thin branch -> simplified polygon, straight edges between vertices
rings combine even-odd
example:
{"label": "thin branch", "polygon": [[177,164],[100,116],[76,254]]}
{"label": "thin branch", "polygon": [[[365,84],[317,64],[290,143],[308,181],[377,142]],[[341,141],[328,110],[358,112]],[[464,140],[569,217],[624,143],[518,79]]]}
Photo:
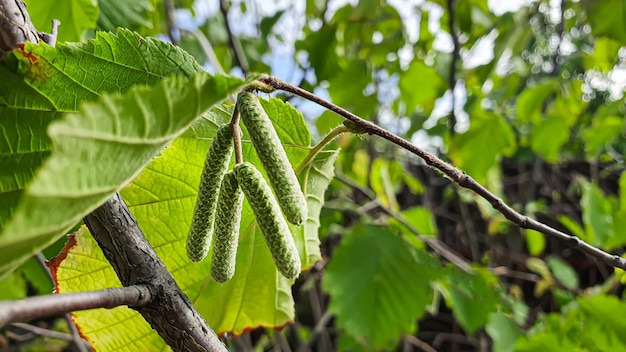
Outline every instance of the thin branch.
{"label": "thin branch", "polygon": [[198,30],[192,31],[184,29],[179,29],[183,32],[192,35],[197,40],[201,47],[206,57],[209,62],[214,68],[216,72],[222,74],[226,74],[219,60],[216,55],[212,45],[208,39],[202,31]]}
{"label": "thin branch", "polygon": [[234,35],[231,28],[228,17],[228,5],[227,0],[220,0],[220,10],[224,19],[225,26],[228,36],[229,42],[234,54],[236,62],[241,69],[245,78],[249,70],[249,66],[244,52],[240,42]]}
{"label": "thin branch", "polygon": [[[72,335],[73,341],[76,346],[80,352],[87,352],[87,349],[85,347],[85,342],[80,335],[76,326],[70,314],[66,313],[63,317]],[[38,252],[35,256],[40,266],[44,271],[47,275],[51,283],[55,282],[54,278],[49,268],[46,264],[46,260],[42,253]]]}
{"label": "thin branch", "polygon": [[427,244],[435,252],[462,270],[469,273],[473,273],[471,267],[461,256],[456,253],[452,249],[435,237],[422,235],[409,223],[404,218],[404,217],[381,204],[378,200],[375,194],[355,183],[340,173],[336,173],[335,177],[340,181],[349,186],[359,191],[371,200],[371,203],[375,205],[404,226],[410,231],[417,236],[419,240]]}
{"label": "thin branch", "polygon": [[448,122],[448,129],[450,134],[454,136],[457,120],[455,112],[456,100],[455,93],[456,81],[457,63],[459,58],[460,44],[456,30],[455,11],[454,7],[455,5],[455,0],[447,0],[447,7],[450,33],[453,44],[453,50],[449,70],[448,84],[451,94],[451,106],[450,116]]}
{"label": "thin branch", "polygon": [[52,46],[56,44],[56,35],[57,29],[60,23],[58,20],[53,20],[52,27],[52,35],[37,31],[30,18],[23,0],[0,0],[0,57],[17,48],[19,44],[23,44],[29,41],[35,43],[41,40]]}
{"label": "thin branch", "polygon": [[308,154],[305,158],[295,170],[295,173],[298,174],[309,164],[322,149],[340,135],[347,132],[351,132],[351,129],[343,125],[339,125],[332,130],[316,145],[310,150]]}
{"label": "thin branch", "polygon": [[178,46],[179,44],[178,26],[177,26],[174,14],[175,12],[175,6],[173,0],[163,0],[163,4],[166,16],[168,29],[168,36],[170,40],[173,45]]}
{"label": "thin branch", "polygon": [[123,305],[134,306],[136,307],[146,305],[153,297],[151,293],[146,286],[137,285],[129,287],[104,289],[104,290],[62,294],[54,294],[31,297],[19,300],[7,301],[0,302],[0,327],[12,322],[25,321],[36,318],[55,316],[75,311],[85,310],[99,308],[112,308]]}
{"label": "thin branch", "polygon": [[174,351],[226,351],[225,347],[211,328],[195,309],[190,301],[177,284],[173,277],[144,236],[120,195],[116,193],[100,207],[85,217],[85,221],[92,235],[113,267],[122,284],[128,286],[139,284],[147,284],[153,296],[158,298],[144,306],[136,309]]}
{"label": "thin branch", "polygon": [[494,208],[500,212],[511,222],[524,229],[532,229],[554,237],[563,241],[568,245],[578,249],[589,256],[595,258],[608,265],[626,270],[626,259],[619,256],[608,253],[585,242],[576,236],[567,234],[554,228],[522,214],[516,211],[499,198],[462,171],[455,167],[445,162],[436,156],[427,152],[406,140],[372,123],[361,118],[354,114],[307,91],[271,76],[263,76],[259,80],[278,89],[298,95],[330,110],[362,127],[363,131],[371,135],[376,135],[408,151],[421,158],[429,166],[441,172],[460,186],[471,190],[489,202]]}
{"label": "thin branch", "polygon": [[410,344],[420,349],[425,352],[437,352],[437,350],[435,349],[427,343],[421,340],[414,336],[410,335],[406,335],[405,337],[405,341],[406,341]]}
{"label": "thin branch", "polygon": [[[12,323],[11,326],[33,333],[37,335],[69,342],[75,342],[73,335],[52,330],[46,329],[32,325],[23,323]],[[80,345],[76,346],[82,350],[80,351],[87,351],[87,349],[91,350],[91,346],[88,342],[84,340],[80,340]]]}

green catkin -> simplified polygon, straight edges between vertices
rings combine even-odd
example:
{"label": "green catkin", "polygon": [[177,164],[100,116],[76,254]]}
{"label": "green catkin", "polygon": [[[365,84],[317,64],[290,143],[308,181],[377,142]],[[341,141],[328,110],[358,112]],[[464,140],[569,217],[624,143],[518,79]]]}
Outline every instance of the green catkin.
{"label": "green catkin", "polygon": [[217,212],[214,227],[213,245],[211,267],[211,274],[214,280],[218,282],[223,283],[229,280],[233,277],[235,271],[236,257],[244,193],[238,183],[234,173],[231,171],[225,174],[220,189],[217,205]]}
{"label": "green catkin", "polygon": [[217,131],[206,157],[198,190],[198,194],[191,225],[187,239],[187,255],[193,261],[200,261],[205,258],[209,250],[216,210],[218,192],[224,175],[227,171],[233,150],[232,135],[232,130],[230,125],[222,125]]}
{"label": "green catkin", "polygon": [[296,278],[299,274],[301,270],[301,261],[293,238],[284,217],[282,216],[280,208],[269,186],[259,171],[251,163],[245,162],[236,166],[234,170],[237,180],[247,199],[256,217],[257,222],[264,236],[267,245],[278,269],[285,277],[292,279]]}
{"label": "green catkin", "polygon": [[294,171],[288,159],[285,151],[271,121],[256,96],[248,92],[239,94],[237,105],[243,122],[247,128],[253,145],[266,172],[279,204],[287,221],[295,225],[301,225],[307,217],[307,205],[306,200]]}

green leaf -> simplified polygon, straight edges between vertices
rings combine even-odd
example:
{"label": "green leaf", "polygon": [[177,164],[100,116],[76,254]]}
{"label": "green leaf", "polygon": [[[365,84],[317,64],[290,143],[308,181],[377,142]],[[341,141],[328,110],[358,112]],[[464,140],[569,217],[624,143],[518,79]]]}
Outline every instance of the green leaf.
{"label": "green leaf", "polygon": [[526,89],[518,96],[516,104],[516,110],[518,119],[525,122],[531,122],[534,124],[540,123],[541,119],[541,109],[544,102],[550,95],[554,93],[558,83],[552,79],[546,79],[534,86]]}
{"label": "green leaf", "polygon": [[538,256],[545,250],[546,242],[544,234],[534,230],[528,229],[524,229],[524,233],[526,241],[526,245],[530,255],[534,256]]}
{"label": "green leaf", "polygon": [[515,351],[611,351],[620,351],[626,349],[626,339],[622,333],[626,327],[622,318],[626,312],[626,304],[622,302],[615,296],[598,295],[590,297],[579,297],[576,303],[568,306],[567,311],[549,314],[538,321],[527,336],[522,336],[517,342]]}
{"label": "green leaf", "polygon": [[85,30],[90,29],[95,29],[98,16],[98,2],[93,0],[73,0],[43,1],[25,0],[30,17],[36,28],[40,31],[50,33],[52,20],[55,19],[60,21],[61,25],[59,28],[57,40],[61,42],[69,41],[74,42],[81,41],[84,37]]}
{"label": "green leaf", "polygon": [[550,257],[547,261],[548,266],[556,279],[568,289],[573,290],[577,289],[579,285],[579,279],[577,274],[575,270],[568,264],[562,260],[557,257]]}
{"label": "green leaf", "polygon": [[586,242],[590,242],[590,237],[585,231],[576,221],[569,217],[565,215],[561,215],[557,217],[560,222],[574,235],[578,237],[582,240]]}
{"label": "green leaf", "polygon": [[[3,136],[0,140],[0,164],[7,166],[0,169],[0,230],[4,227],[12,215],[24,189],[33,177],[36,170],[49,155],[52,146],[46,130],[49,123],[60,118],[62,111],[76,111],[80,102],[86,100],[95,100],[101,92],[125,91],[136,83],[154,84],[167,75],[179,75],[190,76],[201,68],[186,54],[169,44],[150,38],[145,39],[128,31],[120,30],[117,34],[99,33],[96,39],[83,44],[58,44],[54,49],[45,44],[37,45],[28,42],[23,48],[5,56],[0,64],[0,118],[0,130]],[[143,58],[151,56],[154,60]]]}
{"label": "green leaf", "polygon": [[487,272],[474,275],[459,271],[454,268],[445,278],[441,283],[446,303],[452,310],[455,317],[459,323],[468,333],[472,333],[485,324],[489,319],[490,314],[494,312],[497,308],[499,300],[497,291],[492,286],[488,280],[493,275]]}
{"label": "green leaf", "polygon": [[[144,233],[186,294],[210,325],[219,333],[230,332],[237,334],[258,327],[281,327],[294,319],[294,303],[291,294],[291,282],[278,273],[250,208],[246,203],[243,210],[235,274],[231,280],[222,285],[212,280],[210,274],[210,259],[195,264],[188,259],[185,250],[185,240],[189,229],[202,168],[207,150],[218,127],[229,120],[232,113],[232,106],[222,106],[213,109],[193,124],[192,128],[174,141],[155,159],[121,193]],[[319,213],[323,204],[324,192],[333,175],[333,165],[338,151],[323,151],[298,175],[307,197],[309,212],[306,225],[291,228],[305,268],[321,258],[317,230],[319,226]],[[65,291],[98,289],[118,284],[115,273],[111,270],[94,242],[86,233],[79,242],[82,247],[72,247],[58,272],[59,284]],[[118,311],[107,320],[100,318],[102,311],[76,312],[77,319],[88,324],[89,329],[85,334],[105,350],[116,347],[115,342],[103,337],[134,329],[136,324],[142,324],[140,330],[147,334],[135,342],[132,332],[124,336],[126,350],[143,350],[158,334],[143,328],[148,325],[142,319],[126,321],[127,309],[123,312]],[[260,100],[275,125],[292,164],[296,165],[303,160],[309,150],[310,137],[302,115],[289,105],[277,99]],[[252,162],[263,170],[244,128],[243,145],[244,159]],[[64,281],[75,276],[94,279],[80,282]],[[107,270],[89,264],[104,262]]]}
{"label": "green leaf", "polygon": [[38,171],[22,198],[10,221],[0,235],[0,254],[3,259],[0,274],[16,266],[28,256],[48,245],[70,229],[86,214],[98,206],[129,182],[172,140],[185,131],[198,116],[212,105],[225,98],[245,82],[239,79],[200,73],[188,81],[179,77],[165,79],[155,87],[135,86],[125,94],[104,95],[96,102],[83,104],[78,113],[67,113],[63,119],[50,124],[48,132],[55,146],[50,157]]}
{"label": "green leaf", "polygon": [[597,37],[605,37],[612,38],[619,41],[622,45],[626,45],[626,3],[621,0],[606,0],[601,2],[593,1],[583,1],[582,3],[587,12],[592,29],[592,33]]}
{"label": "green leaf", "polygon": [[583,61],[585,69],[588,70],[598,69],[605,74],[612,70],[615,65],[618,61],[618,53],[622,45],[618,41],[602,37],[596,39],[593,48],[593,52],[589,54],[583,51]]}
{"label": "green leaf", "polygon": [[98,0],[98,4],[100,11],[97,23],[100,30],[109,31],[114,31],[119,27],[131,30],[139,30],[143,28],[152,28],[152,23],[149,14],[155,10],[151,0],[135,0],[131,1],[123,0]]}
{"label": "green leaf", "polygon": [[406,112],[411,113],[419,106],[428,111],[434,107],[435,100],[440,94],[440,90],[444,89],[445,83],[439,74],[432,67],[426,66],[422,61],[414,60],[406,71],[402,73],[399,84],[401,100],[406,106]]}
{"label": "green leaf", "polygon": [[6,276],[0,280],[0,285],[3,289],[0,292],[0,300],[12,300],[25,298],[26,296],[27,283],[26,282],[20,271],[16,271]]}
{"label": "green leaf", "polygon": [[[13,216],[26,186],[32,181],[36,171],[50,154],[52,143],[46,132],[50,123],[61,118],[63,112],[76,111],[81,101],[94,101],[103,92],[126,91],[136,83],[157,84],[165,75],[180,75],[189,77],[201,69],[190,56],[172,45],[150,38],[145,38],[126,30],[120,30],[117,34],[99,33],[95,40],[78,44],[60,44],[53,48],[45,44],[37,45],[28,42],[24,48],[5,56],[0,64],[0,118],[0,162],[9,167],[0,169],[0,254],[7,250],[12,255],[0,267],[0,276],[18,263],[11,264],[11,260],[23,260],[35,250],[34,243],[24,242],[20,250],[1,247],[15,241],[19,234],[7,234],[2,231]],[[80,155],[74,153],[74,159],[81,159]],[[93,165],[85,164],[89,170]],[[134,123],[125,119],[125,123]]]}
{"label": "green leaf", "polygon": [[401,213],[404,219],[422,235],[435,236],[437,233],[437,229],[434,216],[429,209],[421,206],[417,206],[402,211]]}
{"label": "green leaf", "polygon": [[488,324],[484,328],[494,342],[491,350],[501,352],[510,352],[514,351],[515,344],[520,334],[519,329],[515,323],[502,312],[498,312],[492,314]]}
{"label": "green leaf", "polygon": [[604,246],[607,240],[613,236],[613,221],[612,212],[613,214],[612,204],[610,200],[612,197],[607,197],[601,189],[593,183],[582,181],[582,195],[580,203],[582,210],[582,216],[585,230],[591,244],[595,246]]}
{"label": "green leaf", "polygon": [[332,258],[327,267],[323,281],[323,288],[331,297],[328,311],[337,316],[337,326],[345,331],[362,344],[372,349],[392,348],[403,334],[411,333],[416,329],[415,320],[423,315],[432,298],[431,281],[442,275],[442,270],[432,256],[424,252],[413,252],[402,239],[382,228],[370,226],[357,226],[343,238],[341,244],[336,248]]}
{"label": "green leaf", "polygon": [[337,72],[341,71],[338,63],[340,60],[336,52],[337,46],[337,25],[326,25],[314,33],[308,35],[305,41],[300,41],[296,43],[296,50],[305,50],[308,54],[308,59],[312,68],[314,68],[317,79],[321,81],[331,79]]}
{"label": "green leaf", "polygon": [[583,129],[583,137],[585,144],[585,150],[592,155],[597,155],[605,147],[614,142],[617,137],[621,134],[624,126],[624,121],[622,117],[616,116],[606,116],[602,117],[595,117],[592,121],[592,125]]}
{"label": "green leaf", "polygon": [[502,116],[488,111],[481,111],[473,115],[470,124],[469,130],[465,133],[455,136],[452,140],[450,151],[450,155],[456,166],[470,175],[479,183],[483,183],[487,178],[487,174],[489,169],[496,164],[501,155],[509,155],[515,151],[516,145],[514,133],[510,125],[506,122]]}
{"label": "green leaf", "polygon": [[[168,350],[167,345],[142,317],[139,313],[124,306],[120,306],[112,309],[101,309],[77,312],[73,313],[73,319],[95,350],[104,351],[112,350],[125,351],[161,351]],[[87,229],[84,225],[75,233],[69,236],[69,240],[61,254],[51,261],[53,274],[56,279],[56,289],[58,293],[68,293],[122,286],[113,269],[102,253],[96,242],[90,235]],[[115,330],[103,328],[109,326],[117,326]],[[159,256],[163,259],[162,252]]]}
{"label": "green leaf", "polygon": [[569,127],[565,119],[558,117],[550,117],[550,118],[543,120],[533,127],[531,138],[531,149],[549,162],[555,163],[559,161],[559,152],[561,148],[569,139]]}
{"label": "green leaf", "polygon": [[579,299],[580,309],[583,314],[580,321],[585,328],[581,328],[582,338],[586,346],[593,350],[599,351],[622,350],[626,350],[626,337],[622,334],[626,329],[626,324],[623,319],[626,314],[626,304],[614,296],[599,295],[594,297]]}

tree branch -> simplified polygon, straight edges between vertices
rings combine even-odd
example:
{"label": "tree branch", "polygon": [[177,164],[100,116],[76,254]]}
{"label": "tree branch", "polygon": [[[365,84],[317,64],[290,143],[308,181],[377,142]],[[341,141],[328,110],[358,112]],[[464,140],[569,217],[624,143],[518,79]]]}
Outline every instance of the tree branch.
{"label": "tree branch", "polygon": [[461,170],[445,162],[436,156],[425,151],[406,140],[362,118],[307,91],[271,76],[263,76],[258,80],[277,89],[292,93],[311,101],[334,112],[361,127],[365,133],[378,136],[408,151],[421,158],[429,166],[441,172],[460,186],[471,190],[489,202],[494,208],[500,212],[511,222],[524,229],[532,229],[554,237],[563,241],[568,245],[578,249],[589,256],[611,266],[626,270],[626,259],[606,252],[583,241],[579,238],[565,233],[522,214],[510,207],[502,200]]}
{"label": "tree branch", "polygon": [[457,121],[455,112],[456,100],[455,94],[456,80],[456,68],[459,56],[460,45],[456,31],[454,6],[455,0],[447,0],[447,7],[450,33],[453,43],[453,50],[449,70],[448,84],[451,92],[451,105],[452,105],[448,122],[448,129],[451,135],[455,135],[455,129]]}
{"label": "tree branch", "polygon": [[173,0],[163,0],[163,4],[166,16],[168,29],[168,36],[170,40],[173,45],[178,46],[179,42],[180,32],[179,32],[174,13],[175,13],[175,6]]}
{"label": "tree branch", "polygon": [[[87,349],[85,347],[85,340],[81,336],[77,329],[76,325],[72,319],[71,315],[68,311],[63,317],[67,324],[72,335],[74,343],[79,352],[87,352]],[[46,264],[46,260],[42,253],[38,252],[35,257],[40,266],[44,271],[52,284],[55,281],[50,269]]]}
{"label": "tree branch", "polygon": [[52,35],[37,31],[30,18],[23,0],[0,0],[0,57],[17,48],[19,44],[23,44],[28,41],[36,43],[42,40],[52,46],[56,44],[56,35],[57,29],[60,23],[58,20],[53,20],[52,29]]}
{"label": "tree branch", "polygon": [[85,221],[91,233],[124,286],[143,284],[147,286],[155,299],[143,306],[135,308],[151,325],[174,351],[226,351],[225,347],[214,332],[196,310],[177,284],[171,274],[150,245],[139,228],[134,218],[118,193],[117,193],[104,204],[85,217]]}
{"label": "tree branch", "polygon": [[234,35],[231,28],[228,17],[228,5],[227,0],[220,0],[220,10],[223,16],[226,30],[228,35],[229,42],[234,54],[236,62],[241,69],[245,78],[247,75],[249,68],[247,60],[241,44]]}
{"label": "tree branch", "polygon": [[12,322],[25,321],[35,318],[54,316],[61,315],[69,312],[99,308],[112,308],[123,305],[134,306],[142,306],[149,302],[153,297],[147,287],[139,285],[135,286],[120,288],[112,288],[96,291],[90,291],[77,293],[55,294],[31,297],[19,300],[0,302],[0,327]]}

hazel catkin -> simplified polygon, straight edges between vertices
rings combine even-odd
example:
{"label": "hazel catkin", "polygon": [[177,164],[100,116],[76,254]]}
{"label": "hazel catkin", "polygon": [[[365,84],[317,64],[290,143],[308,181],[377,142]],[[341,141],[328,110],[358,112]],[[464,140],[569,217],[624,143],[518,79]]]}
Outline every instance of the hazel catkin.
{"label": "hazel catkin", "polygon": [[246,197],[255,215],[257,222],[263,234],[274,261],[280,273],[290,279],[296,278],[299,274],[301,270],[301,262],[293,237],[290,232],[289,228],[282,214],[279,206],[269,186],[259,171],[251,163],[245,162],[236,166],[234,170],[237,180]]}
{"label": "hazel catkin", "polygon": [[251,141],[267,174],[270,183],[276,195],[277,200],[287,221],[295,225],[301,225],[307,217],[307,203],[297,178],[279,138],[268,116],[256,96],[248,91],[238,95],[237,106],[244,124],[248,130]]}
{"label": "hazel catkin", "polygon": [[222,125],[217,131],[215,136],[207,153],[198,190],[197,200],[195,206],[191,225],[187,239],[187,255],[193,261],[200,261],[206,257],[210,247],[218,193],[223,177],[227,170],[233,150],[232,135],[232,130],[230,125]]}
{"label": "hazel catkin", "polygon": [[211,268],[211,274],[214,280],[218,282],[223,283],[229,280],[234,276],[235,270],[236,258],[244,193],[239,185],[234,173],[231,171],[225,174],[220,188],[216,212],[217,212],[214,227]]}

